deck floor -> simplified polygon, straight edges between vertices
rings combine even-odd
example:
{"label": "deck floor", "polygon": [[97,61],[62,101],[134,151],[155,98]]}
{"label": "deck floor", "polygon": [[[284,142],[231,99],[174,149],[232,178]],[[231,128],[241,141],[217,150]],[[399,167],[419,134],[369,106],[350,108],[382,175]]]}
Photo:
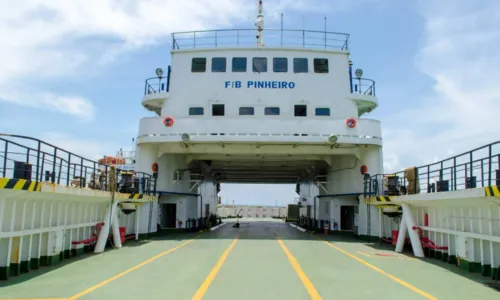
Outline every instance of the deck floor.
{"label": "deck floor", "polygon": [[467,299],[500,299],[500,293],[484,284],[490,279],[463,272],[453,266],[431,259],[415,259],[410,256],[397,254],[376,244],[363,243],[357,239],[330,235],[304,233],[280,221],[255,222],[251,220],[242,220],[240,229],[233,228],[231,222],[213,232],[172,235],[168,235],[145,241],[127,241],[124,248],[97,255],[92,254],[65,261],[54,267],[46,267],[0,283],[0,299],[135,299],[349,299],[448,299],[452,300]]}

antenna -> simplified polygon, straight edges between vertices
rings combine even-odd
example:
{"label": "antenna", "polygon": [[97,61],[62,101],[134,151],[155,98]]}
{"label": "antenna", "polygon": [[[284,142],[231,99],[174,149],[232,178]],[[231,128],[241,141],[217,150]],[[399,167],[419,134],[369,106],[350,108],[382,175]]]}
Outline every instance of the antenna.
{"label": "antenna", "polygon": [[324,20],[324,34],[325,50],[327,47],[327,18],[325,15]]}
{"label": "antenna", "polygon": [[281,13],[281,46],[283,46],[283,13]]}
{"label": "antenna", "polygon": [[257,41],[257,46],[263,47],[264,45],[263,35],[264,25],[264,17],[262,13],[263,13],[263,7],[262,0],[258,0],[258,12],[257,19],[255,24],[257,29],[257,37],[256,35]]}

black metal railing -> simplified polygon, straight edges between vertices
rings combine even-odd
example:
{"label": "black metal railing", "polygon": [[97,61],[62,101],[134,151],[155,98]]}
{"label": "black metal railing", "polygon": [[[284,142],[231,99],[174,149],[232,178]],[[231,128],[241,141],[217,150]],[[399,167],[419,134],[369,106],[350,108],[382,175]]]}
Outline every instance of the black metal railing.
{"label": "black metal railing", "polygon": [[159,93],[164,92],[168,92],[168,82],[167,77],[155,77],[151,78],[147,78],[145,82],[145,86],[144,95]]}
{"label": "black metal railing", "polygon": [[[365,175],[365,196],[370,195],[401,195],[450,191],[495,185],[500,186],[500,141],[492,143],[472,150],[437,162],[411,169],[406,169],[409,176],[405,176],[405,170],[390,174]],[[416,175],[409,175],[416,172]]]}
{"label": "black metal railing", "polygon": [[[266,47],[281,47],[285,46],[290,47],[333,49],[347,50],[348,46],[349,34],[333,32],[308,30],[290,29],[263,29],[263,39]],[[172,33],[172,49],[196,48],[239,47],[257,47],[256,29],[227,29],[223,30],[210,30],[182,32]]]}
{"label": "black metal railing", "polygon": [[[83,157],[32,137],[0,133],[0,177],[5,178],[52,182],[59,185],[84,187],[99,190],[109,190],[109,166]],[[151,194],[155,192],[156,184],[153,175],[142,172],[135,172],[134,179],[122,172],[130,171],[117,168],[116,180],[119,192]]]}
{"label": "black metal railing", "polygon": [[361,94],[373,96],[376,96],[375,85],[375,81],[370,79],[362,78],[352,78],[351,80],[351,84],[353,87],[352,89],[353,93],[357,94]]}

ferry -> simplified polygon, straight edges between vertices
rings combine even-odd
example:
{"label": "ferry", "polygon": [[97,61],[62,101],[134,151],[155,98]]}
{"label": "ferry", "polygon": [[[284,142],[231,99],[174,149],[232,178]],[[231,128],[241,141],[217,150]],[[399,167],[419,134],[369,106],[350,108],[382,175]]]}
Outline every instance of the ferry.
{"label": "ferry", "polygon": [[[381,121],[368,117],[379,105],[374,80],[366,78],[362,69],[354,66],[350,54],[350,34],[334,32],[264,27],[263,0],[258,0],[255,28],[180,32],[172,34],[171,65],[155,70],[156,76],[146,79],[141,105],[156,116],[141,118],[133,149],[94,161],[32,137],[0,132],[0,299],[321,299],[357,299],[361,297],[383,299],[500,299],[500,141],[424,166],[411,166],[393,174],[384,174]],[[223,183],[292,184],[298,196],[285,208],[242,208],[221,205],[219,194]]]}

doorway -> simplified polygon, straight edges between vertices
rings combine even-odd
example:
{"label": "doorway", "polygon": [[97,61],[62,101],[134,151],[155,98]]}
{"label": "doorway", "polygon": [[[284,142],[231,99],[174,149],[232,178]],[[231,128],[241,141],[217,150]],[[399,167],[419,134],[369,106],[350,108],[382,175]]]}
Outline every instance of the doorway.
{"label": "doorway", "polygon": [[176,204],[174,203],[170,203],[166,204],[163,204],[163,221],[164,227],[169,228],[176,228]]}
{"label": "doorway", "polygon": [[340,230],[351,231],[355,230],[354,229],[354,206],[341,206],[341,226]]}

